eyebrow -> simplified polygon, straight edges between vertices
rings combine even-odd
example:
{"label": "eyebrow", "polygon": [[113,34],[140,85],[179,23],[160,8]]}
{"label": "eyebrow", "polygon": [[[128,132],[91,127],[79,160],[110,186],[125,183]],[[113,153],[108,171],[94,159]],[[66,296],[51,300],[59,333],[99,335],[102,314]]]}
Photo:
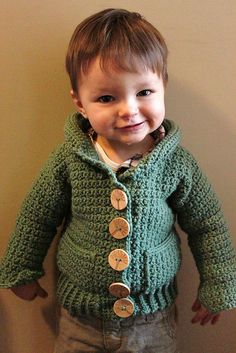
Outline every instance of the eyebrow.
{"label": "eyebrow", "polygon": [[[108,91],[113,90],[119,88],[116,83],[115,85],[107,86],[103,86],[96,88],[92,89],[91,92],[91,93]],[[147,87],[158,84],[160,83],[153,80],[151,81],[145,81],[139,82],[133,86],[134,89],[142,86]]]}
{"label": "eyebrow", "polygon": [[[99,86],[99,84],[96,88],[96,83],[94,88],[92,88],[90,92],[91,94],[92,95],[109,94],[120,90],[119,83],[117,85],[117,81],[115,82],[107,82],[109,83],[105,86]],[[134,84],[133,87],[134,90],[140,90],[145,89],[152,88],[152,86],[161,84],[161,80],[155,80],[154,78],[150,80],[146,80],[144,77],[143,80]]]}
{"label": "eyebrow", "polygon": [[92,94],[97,93],[95,94],[100,93],[101,93],[105,91],[108,91],[112,89],[111,87],[100,87],[102,88],[98,87],[96,90],[96,88],[91,90],[91,91]]}

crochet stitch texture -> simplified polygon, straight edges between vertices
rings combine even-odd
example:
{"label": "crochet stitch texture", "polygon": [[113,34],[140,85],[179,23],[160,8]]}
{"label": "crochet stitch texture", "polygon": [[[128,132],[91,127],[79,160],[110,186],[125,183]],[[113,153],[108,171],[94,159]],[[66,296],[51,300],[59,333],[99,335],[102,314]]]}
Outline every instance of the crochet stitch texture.
{"label": "crochet stitch texture", "polygon": [[[171,121],[165,120],[166,137],[135,168],[131,168],[121,174],[116,174],[100,160],[86,132],[86,121],[76,112],[68,118],[65,130],[65,142],[53,153],[41,172],[24,202],[17,221],[15,230],[9,243],[6,254],[1,264],[0,286],[7,288],[29,283],[44,275],[42,264],[57,228],[65,218],[64,226],[57,253],[57,262],[60,275],[58,280],[57,295],[60,302],[72,315],[86,314],[107,318],[117,318],[113,312],[112,307],[116,299],[109,293],[108,288],[112,282],[123,282],[131,289],[130,298],[134,304],[134,315],[145,314],[166,308],[172,304],[177,294],[175,282],[176,275],[181,265],[181,255],[180,242],[174,226],[176,218],[182,229],[188,234],[189,245],[193,254],[200,276],[199,299],[212,312],[228,309],[236,306],[236,265],[235,254],[219,204],[209,183],[201,171],[192,155],[179,145],[180,135],[178,127]],[[123,249],[129,254],[130,260],[128,268],[120,272],[116,271],[109,266],[108,256],[111,251],[118,248]],[[109,223],[116,217],[123,217],[130,223],[130,234],[124,239],[115,239],[108,232]],[[124,210],[117,210],[110,204],[111,191],[118,188],[125,192],[129,203]]]}

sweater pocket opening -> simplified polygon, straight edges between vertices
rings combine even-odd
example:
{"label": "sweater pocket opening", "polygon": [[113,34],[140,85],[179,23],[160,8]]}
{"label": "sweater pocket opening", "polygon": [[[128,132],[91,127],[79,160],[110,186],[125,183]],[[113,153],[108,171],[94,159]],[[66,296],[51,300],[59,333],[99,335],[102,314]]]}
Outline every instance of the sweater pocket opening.
{"label": "sweater pocket opening", "polygon": [[59,271],[69,278],[70,281],[82,291],[89,292],[93,291],[94,278],[95,256],[95,252],[82,248],[75,244],[70,240],[66,239],[62,239],[60,243],[57,258],[57,264]]}
{"label": "sweater pocket opening", "polygon": [[158,292],[165,286],[167,286],[172,282],[180,268],[181,264],[181,256],[180,241],[179,237],[176,232],[171,232],[165,240],[158,246],[155,249],[149,250],[144,253],[145,259],[145,266],[146,290],[146,294]]}

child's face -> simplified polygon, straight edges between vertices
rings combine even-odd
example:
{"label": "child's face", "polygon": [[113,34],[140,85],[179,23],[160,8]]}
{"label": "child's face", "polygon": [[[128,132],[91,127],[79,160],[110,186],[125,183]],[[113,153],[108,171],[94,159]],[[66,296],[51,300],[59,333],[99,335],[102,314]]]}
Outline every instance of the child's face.
{"label": "child's face", "polygon": [[99,64],[99,59],[96,59],[91,65],[87,74],[82,76],[78,85],[78,94],[71,94],[79,112],[86,114],[92,127],[102,139],[107,141],[111,145],[123,147],[134,144],[138,145],[143,143],[148,135],[159,127],[163,121],[165,113],[163,79],[151,71],[144,70],[138,73],[134,72],[118,71],[109,70],[108,72],[102,71]]}

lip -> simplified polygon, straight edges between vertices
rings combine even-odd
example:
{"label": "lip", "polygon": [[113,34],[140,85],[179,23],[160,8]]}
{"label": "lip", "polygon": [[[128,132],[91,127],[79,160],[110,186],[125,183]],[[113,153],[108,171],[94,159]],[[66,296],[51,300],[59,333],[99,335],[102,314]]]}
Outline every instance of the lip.
{"label": "lip", "polygon": [[121,127],[117,127],[117,129],[125,131],[138,130],[143,127],[143,126],[145,122],[143,120],[142,122],[130,125],[128,125]]}

